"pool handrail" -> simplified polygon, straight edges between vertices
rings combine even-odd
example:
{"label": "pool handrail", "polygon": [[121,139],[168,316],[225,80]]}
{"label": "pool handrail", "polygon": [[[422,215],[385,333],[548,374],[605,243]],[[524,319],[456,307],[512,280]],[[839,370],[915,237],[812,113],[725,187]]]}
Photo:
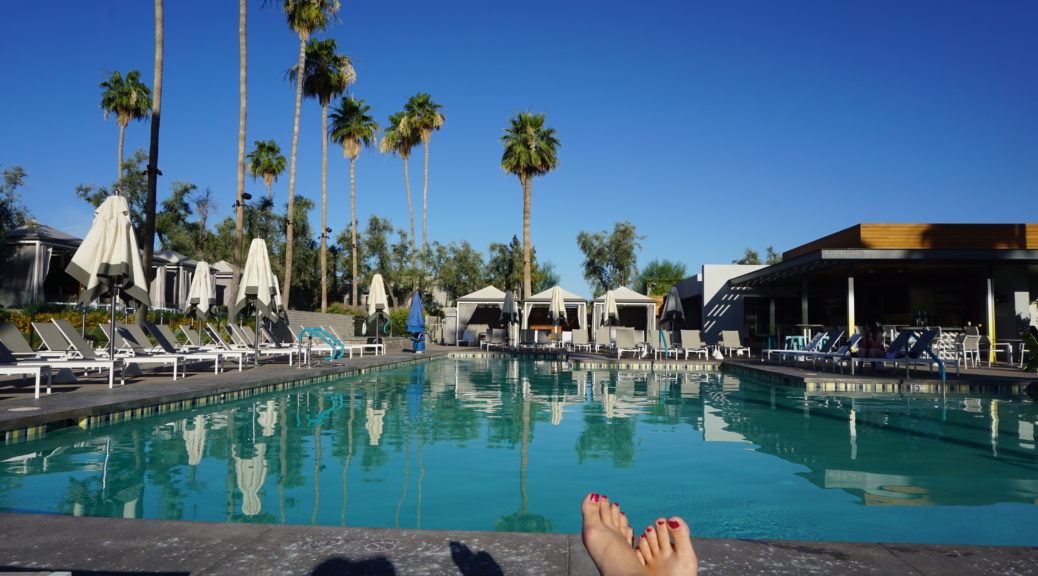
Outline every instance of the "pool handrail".
{"label": "pool handrail", "polygon": [[298,339],[301,344],[306,336],[315,336],[321,339],[331,347],[331,355],[326,359],[330,360],[344,357],[346,353],[345,345],[339,340],[321,328],[304,328],[299,331]]}

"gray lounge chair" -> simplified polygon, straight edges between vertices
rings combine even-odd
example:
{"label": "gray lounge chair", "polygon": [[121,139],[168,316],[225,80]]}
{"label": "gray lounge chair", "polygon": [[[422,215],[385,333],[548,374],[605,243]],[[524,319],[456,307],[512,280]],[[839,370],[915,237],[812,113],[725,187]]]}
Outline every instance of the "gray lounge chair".
{"label": "gray lounge chair", "polygon": [[708,358],[708,349],[701,339],[701,330],[680,330],[681,340],[681,350],[686,361],[690,354],[700,355],[704,359]]}
{"label": "gray lounge chair", "polygon": [[18,360],[10,350],[2,343],[0,343],[0,374],[5,375],[21,375],[23,380],[28,376],[33,376],[35,380],[34,398],[39,398],[42,378],[46,377],[46,390],[49,395],[51,393],[52,379],[52,371],[49,363],[29,362],[24,363]]}
{"label": "gray lounge chair", "polygon": [[69,336],[65,336],[65,329],[55,323],[32,323],[33,328],[51,351],[67,350],[68,354],[62,358],[41,360],[35,363],[45,363],[53,367],[58,367],[93,370],[101,371],[107,369],[109,374],[108,382],[110,388],[114,388],[115,373],[118,368],[120,385],[126,383],[124,374],[125,362],[123,358],[110,359],[100,357],[73,327],[69,332]]}
{"label": "gray lounge chair", "polygon": [[225,356],[238,357],[239,371],[243,369],[245,353],[227,351],[223,352],[198,350],[190,351],[179,351],[174,343],[176,341],[175,337],[168,327],[163,325],[156,325],[150,322],[146,322],[142,325],[151,333],[162,350],[169,354],[179,354],[183,356],[187,364],[193,360],[204,361],[213,361],[214,375],[222,372],[222,360]]}
{"label": "gray lounge chair", "polygon": [[735,330],[721,330],[721,341],[718,347],[729,356],[735,355],[740,357],[744,352],[748,357],[752,356],[751,349],[741,344],[739,332]]}

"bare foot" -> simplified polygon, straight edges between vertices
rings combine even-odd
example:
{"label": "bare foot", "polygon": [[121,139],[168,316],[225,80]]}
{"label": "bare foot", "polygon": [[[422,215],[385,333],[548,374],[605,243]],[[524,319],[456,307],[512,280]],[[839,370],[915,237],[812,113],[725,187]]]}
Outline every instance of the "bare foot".
{"label": "bare foot", "polygon": [[646,569],[638,553],[632,546],[633,531],[628,524],[626,515],[620,511],[619,503],[610,503],[607,496],[592,493],[585,497],[581,505],[583,519],[582,540],[591,557],[602,576],[645,576]]}
{"label": "bare foot", "polygon": [[658,518],[654,526],[647,527],[644,533],[639,536],[638,553],[648,574],[655,576],[694,576],[698,571],[698,561],[693,548],[688,525],[680,517],[672,517],[668,519]]}

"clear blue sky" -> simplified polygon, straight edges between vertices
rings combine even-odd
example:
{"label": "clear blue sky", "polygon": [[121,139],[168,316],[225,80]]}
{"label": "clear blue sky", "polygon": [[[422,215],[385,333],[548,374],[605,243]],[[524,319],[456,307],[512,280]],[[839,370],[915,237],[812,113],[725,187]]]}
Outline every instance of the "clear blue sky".
{"label": "clear blue sky", "polygon": [[[684,262],[692,274],[704,263],[728,263],[747,248],[785,250],[859,222],[1033,222],[1038,204],[1038,3],[1030,1],[659,1],[639,3],[535,0],[519,3],[460,1],[344,2],[338,23],[318,37],[333,37],[355,63],[359,80],[350,90],[371,105],[380,123],[416,92],[429,92],[443,107],[447,124],[432,138],[430,178],[429,237],[442,243],[469,240],[478,250],[521,234],[521,192],[518,180],[500,171],[500,137],[510,118],[524,109],[544,113],[562,143],[559,169],[533,183],[532,237],[540,258],[555,263],[565,288],[589,297],[574,236],[629,219],[646,236],[638,263],[661,257]],[[72,234],[85,235],[92,211],[73,194],[76,184],[110,185],[114,175],[118,127],[101,115],[99,84],[107,71],[139,69],[150,86],[153,72],[153,7],[145,0],[5,2],[0,23],[0,53],[7,79],[0,93],[0,166],[22,165],[29,173],[23,199],[38,220]],[[238,101],[237,1],[167,0],[159,199],[166,197],[174,180],[213,190],[222,220],[234,199]],[[279,11],[249,0],[248,141],[274,139],[290,154],[294,92],[283,76],[297,58],[298,42]],[[358,218],[363,222],[373,213],[408,227],[401,160],[371,151],[358,161]],[[308,100],[302,113],[297,194],[320,200],[319,105]],[[337,233],[348,223],[347,164],[333,144],[329,169],[330,225]],[[148,144],[147,123],[132,123],[127,130],[127,154]],[[410,166],[420,231],[421,151],[416,150]],[[279,207],[287,200],[288,171],[273,188]],[[262,182],[247,182],[254,198],[265,194]]]}

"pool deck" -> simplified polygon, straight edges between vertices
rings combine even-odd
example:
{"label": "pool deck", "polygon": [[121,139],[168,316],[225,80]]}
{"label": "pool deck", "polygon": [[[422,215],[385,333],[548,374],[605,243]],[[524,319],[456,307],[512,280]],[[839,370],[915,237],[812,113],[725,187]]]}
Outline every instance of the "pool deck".
{"label": "pool deck", "polygon": [[[75,575],[301,575],[361,574],[380,575],[553,575],[592,576],[598,574],[577,535],[383,529],[379,528],[260,525],[76,517],[27,514],[0,514],[0,572],[69,571]],[[289,380],[326,378],[344,371],[366,371],[417,360],[411,353],[392,349],[388,354],[331,362],[304,369],[273,362],[238,373],[235,367],[217,376],[204,367],[175,382],[166,373],[150,374],[128,380],[128,385],[109,390],[100,378],[81,378],[78,384],[55,385],[53,393],[36,400],[17,379],[0,380],[0,431],[12,443],[55,425],[97,425],[113,414],[134,415],[160,404],[175,406],[207,398],[217,399]],[[812,542],[734,539],[697,539],[701,574],[854,575],[1038,575],[1038,547]],[[903,373],[871,373],[852,377],[761,363],[759,359],[733,361],[730,369],[738,373],[752,372],[768,381],[843,394],[886,392],[898,394],[932,392],[940,382],[926,378],[905,379]],[[945,389],[957,393],[1023,393],[1038,377],[1007,367],[986,367],[950,377]],[[658,362],[623,359],[618,365],[659,370],[717,369],[714,361]],[[569,360],[591,365],[612,365],[617,361],[600,356],[575,353]],[[452,353],[481,354],[477,349],[430,347],[424,358]]]}

